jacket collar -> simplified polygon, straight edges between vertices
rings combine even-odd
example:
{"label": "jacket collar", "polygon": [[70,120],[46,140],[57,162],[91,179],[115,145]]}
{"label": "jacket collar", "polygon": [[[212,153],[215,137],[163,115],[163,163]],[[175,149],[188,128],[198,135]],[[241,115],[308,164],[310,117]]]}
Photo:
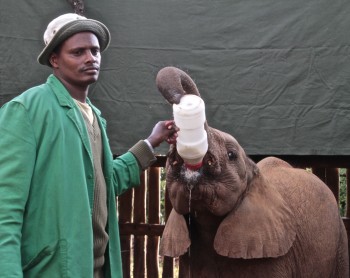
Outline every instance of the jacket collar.
{"label": "jacket collar", "polygon": [[56,96],[58,101],[61,106],[66,106],[70,108],[73,108],[75,105],[74,101],[69,93],[65,87],[59,79],[52,74],[48,76],[47,83],[51,88]]}
{"label": "jacket collar", "polygon": [[[62,83],[57,77],[52,74],[48,77],[47,82],[47,84],[51,87],[57,98],[59,103],[61,106],[65,106],[71,108],[75,107],[76,105],[73,99],[65,87]],[[86,101],[92,108],[95,114],[96,114],[101,117],[101,111],[94,106],[92,104],[89,98],[87,98]]]}

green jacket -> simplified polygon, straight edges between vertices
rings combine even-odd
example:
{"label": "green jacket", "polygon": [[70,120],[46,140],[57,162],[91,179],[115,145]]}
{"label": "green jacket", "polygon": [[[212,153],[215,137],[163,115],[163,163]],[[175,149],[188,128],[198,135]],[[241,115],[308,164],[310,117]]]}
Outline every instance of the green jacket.
{"label": "green jacket", "polygon": [[[80,111],[67,91],[59,80],[51,74],[45,84],[32,88],[4,105],[0,110],[0,276],[8,278],[15,277],[44,277],[51,278],[58,277],[93,278],[93,242],[92,219],[94,178],[93,163],[88,134]],[[128,152],[114,160],[109,146],[105,128],[106,124],[99,111],[90,103],[100,125],[104,150],[104,173],[107,186],[108,210],[108,221],[107,230],[110,238],[106,253],[106,277],[122,277],[119,232],[115,197],[132,187],[139,185],[141,169],[145,168],[144,161],[151,162],[155,157],[142,140]]]}

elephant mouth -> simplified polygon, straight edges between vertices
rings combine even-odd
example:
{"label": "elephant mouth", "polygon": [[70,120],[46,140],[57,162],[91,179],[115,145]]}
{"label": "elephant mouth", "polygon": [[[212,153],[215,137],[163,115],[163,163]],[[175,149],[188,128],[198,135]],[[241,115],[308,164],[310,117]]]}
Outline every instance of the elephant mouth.
{"label": "elephant mouth", "polygon": [[202,166],[203,165],[203,161],[198,162],[200,163],[192,164],[184,163],[185,166],[188,170],[195,171],[199,170]]}
{"label": "elephant mouth", "polygon": [[183,180],[187,186],[191,189],[199,183],[200,179],[202,176],[202,168],[198,168],[197,170],[193,170],[190,168],[188,168],[185,164],[181,166],[180,175]]}
{"label": "elephant mouth", "polygon": [[208,151],[202,160],[195,168],[191,167],[187,164],[185,162],[178,153],[175,147],[169,151],[168,156],[168,175],[172,175],[173,179],[185,185],[189,188],[199,187],[200,184],[206,184],[210,180],[214,180],[221,175],[221,167],[219,163],[218,159],[212,152]]}

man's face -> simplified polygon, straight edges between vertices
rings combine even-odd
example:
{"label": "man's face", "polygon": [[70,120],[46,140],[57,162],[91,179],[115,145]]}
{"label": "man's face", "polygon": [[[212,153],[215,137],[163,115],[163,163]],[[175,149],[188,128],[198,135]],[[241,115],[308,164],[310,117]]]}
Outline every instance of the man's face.
{"label": "man's face", "polygon": [[50,61],[54,70],[55,75],[63,81],[66,85],[71,86],[85,87],[97,81],[99,73],[101,57],[99,43],[97,36],[90,32],[81,32],[83,33],[78,33],[72,36],[62,43],[56,52],[51,55]]}

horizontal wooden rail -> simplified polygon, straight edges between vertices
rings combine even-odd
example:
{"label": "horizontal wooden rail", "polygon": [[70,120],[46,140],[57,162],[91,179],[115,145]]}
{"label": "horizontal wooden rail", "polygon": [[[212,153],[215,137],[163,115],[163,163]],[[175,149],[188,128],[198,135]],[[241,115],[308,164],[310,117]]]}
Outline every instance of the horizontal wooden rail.
{"label": "horizontal wooden rail", "polygon": [[159,224],[154,224],[134,223],[123,223],[121,224],[120,225],[120,234],[123,235],[129,235],[131,234],[137,236],[146,236],[144,235],[151,236],[161,236],[163,232],[164,228],[165,225]]}

